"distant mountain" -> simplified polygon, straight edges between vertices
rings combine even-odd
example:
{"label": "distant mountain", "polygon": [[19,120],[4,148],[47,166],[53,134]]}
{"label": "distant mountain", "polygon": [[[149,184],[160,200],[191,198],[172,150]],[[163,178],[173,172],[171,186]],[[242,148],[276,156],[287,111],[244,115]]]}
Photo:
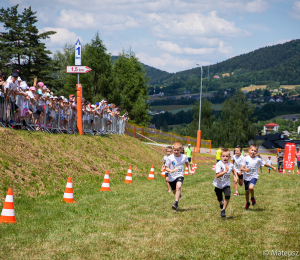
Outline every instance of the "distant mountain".
{"label": "distant mountain", "polygon": [[[300,84],[300,40],[293,40],[287,43],[264,47],[246,54],[239,55],[219,63],[209,66],[209,82],[208,79],[208,66],[203,67],[203,83],[205,91],[225,89],[227,88],[238,89],[247,86],[251,84],[260,85],[268,84],[272,82],[278,82],[283,85],[293,85]],[[143,64],[146,70],[146,75],[149,77],[150,93],[154,86],[164,87],[163,91],[167,94],[177,94],[182,92],[187,89],[194,92],[199,90],[200,80],[200,68],[195,68],[175,73],[169,73],[152,67],[147,65]],[[214,75],[218,75],[220,79],[214,79]],[[226,73],[231,76],[221,76]],[[111,58],[117,58],[117,55]]]}

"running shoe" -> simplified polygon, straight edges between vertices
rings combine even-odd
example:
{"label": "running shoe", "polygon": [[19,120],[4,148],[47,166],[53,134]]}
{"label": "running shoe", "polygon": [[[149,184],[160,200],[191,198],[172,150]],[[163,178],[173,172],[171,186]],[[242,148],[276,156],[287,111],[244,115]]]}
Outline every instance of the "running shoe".
{"label": "running shoe", "polygon": [[172,190],[168,190],[169,194],[171,191]]}
{"label": "running shoe", "polygon": [[254,197],[252,200],[251,198],[252,204],[254,207],[256,205],[256,201]]}
{"label": "running shoe", "polygon": [[172,205],[172,209],[177,210],[178,206],[178,204],[174,203],[174,205]]}
{"label": "running shoe", "polygon": [[220,215],[222,217],[226,217],[225,212],[226,211],[222,209]]}
{"label": "running shoe", "polygon": [[239,196],[239,193],[237,192],[234,193],[235,196]]}
{"label": "running shoe", "polygon": [[250,206],[250,202],[247,202],[245,206],[245,210],[249,210],[248,209]]}

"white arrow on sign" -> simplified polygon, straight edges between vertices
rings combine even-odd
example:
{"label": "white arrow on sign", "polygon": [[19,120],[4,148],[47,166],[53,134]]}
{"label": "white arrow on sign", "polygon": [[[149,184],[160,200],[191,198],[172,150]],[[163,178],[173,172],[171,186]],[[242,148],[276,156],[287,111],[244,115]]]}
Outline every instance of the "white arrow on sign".
{"label": "white arrow on sign", "polygon": [[80,39],[78,39],[75,45],[75,65],[80,66],[81,64],[81,60],[82,46],[79,40]]}
{"label": "white arrow on sign", "polygon": [[92,69],[86,66],[67,66],[66,68],[66,72],[69,73],[86,73],[92,70]]}

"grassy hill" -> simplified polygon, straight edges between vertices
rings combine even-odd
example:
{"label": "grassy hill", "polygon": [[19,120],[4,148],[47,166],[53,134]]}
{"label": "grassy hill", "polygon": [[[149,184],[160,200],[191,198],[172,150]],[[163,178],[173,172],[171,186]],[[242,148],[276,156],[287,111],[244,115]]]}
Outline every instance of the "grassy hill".
{"label": "grassy hill", "polygon": [[[171,206],[174,201],[174,196],[167,192],[164,178],[160,177],[159,167],[161,163],[162,156],[151,148],[132,138],[117,135],[104,137],[53,135],[39,133],[17,132],[10,130],[0,131],[1,191],[1,208],[3,204],[4,187],[13,187],[17,224],[0,224],[0,243],[1,259],[229,259],[262,259],[265,252],[280,251],[297,251],[300,246],[299,208],[300,204],[299,191],[300,178],[296,175],[279,175],[273,172],[268,175],[265,168],[255,188],[257,205],[245,212],[243,187],[239,188],[241,196],[233,196],[226,211],[227,218],[221,220],[220,211],[212,183],[214,176],[211,169],[214,162],[214,156],[205,155],[197,156],[198,169],[195,175],[185,177],[178,212],[172,211]],[[73,176],[74,196],[76,203],[68,204],[61,201],[68,176]],[[110,169],[111,192],[99,192],[105,169]],[[123,184],[128,165],[133,165],[133,184]],[[156,167],[155,181],[147,180],[149,168],[153,163]]]}
{"label": "grassy hill", "polygon": [[[97,182],[100,188],[106,170],[110,170],[110,177],[112,181],[124,181],[123,179],[130,164],[133,168],[134,175],[148,176],[151,165],[161,163],[161,155],[154,150],[143,144],[139,141],[129,137],[116,135],[100,137],[91,136],[63,135],[51,135],[38,132],[14,131],[7,129],[0,128],[0,182],[1,198],[5,197],[8,187],[13,188],[14,194],[18,196],[27,194],[30,195],[53,194],[58,191],[63,191],[68,177],[73,177],[75,185],[78,187],[86,183]],[[151,154],[152,162],[146,158]]]}

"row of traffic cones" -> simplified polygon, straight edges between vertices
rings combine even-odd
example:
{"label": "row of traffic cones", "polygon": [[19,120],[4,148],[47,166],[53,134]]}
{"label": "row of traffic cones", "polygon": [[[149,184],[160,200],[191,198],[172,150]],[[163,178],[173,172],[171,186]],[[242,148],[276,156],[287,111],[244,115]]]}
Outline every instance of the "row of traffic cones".
{"label": "row of traffic cones", "polygon": [[[15,217],[14,206],[13,196],[13,192],[11,188],[9,188],[7,194],[3,207],[2,212],[0,218],[0,223],[16,223]],[[74,199],[72,180],[71,176],[70,178],[69,176],[63,197],[63,201],[67,203],[76,203]],[[106,171],[102,185],[100,191],[110,191],[109,172],[110,171]],[[124,183],[133,183],[132,180],[132,168],[130,165],[126,176]],[[148,180],[154,180],[154,165],[152,165],[149,175]],[[186,167],[184,175],[188,175],[188,168]],[[196,164],[195,163],[195,167],[193,164],[193,171],[198,168]],[[165,177],[165,173],[164,169],[161,175],[161,176]]]}

